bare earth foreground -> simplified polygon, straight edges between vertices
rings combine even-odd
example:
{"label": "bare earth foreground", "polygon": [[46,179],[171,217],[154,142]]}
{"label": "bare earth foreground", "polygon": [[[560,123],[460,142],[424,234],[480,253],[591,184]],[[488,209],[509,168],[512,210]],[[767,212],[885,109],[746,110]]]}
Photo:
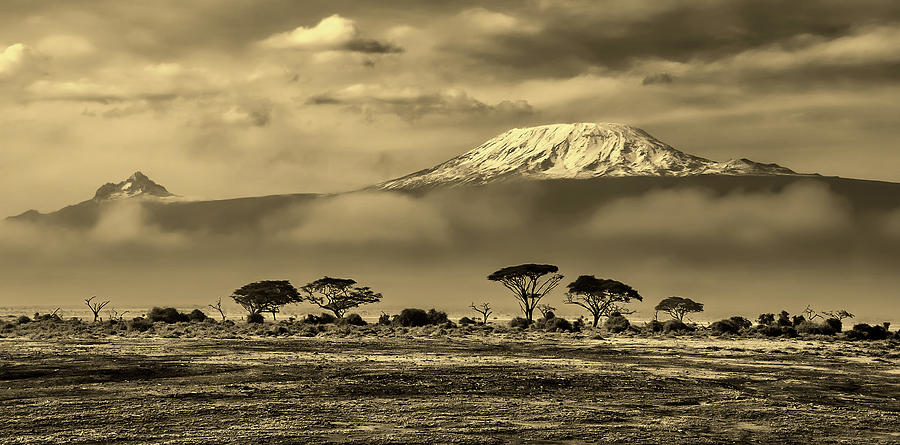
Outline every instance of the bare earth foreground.
{"label": "bare earth foreground", "polygon": [[247,339],[115,338],[100,340],[0,339],[0,429],[5,443],[138,441],[143,442],[563,442],[710,443],[733,442],[802,443],[816,442],[889,443],[900,442],[900,353],[888,344],[796,340],[665,338],[615,338],[607,340],[572,335],[524,333],[502,337],[463,336],[363,338],[269,338]]}

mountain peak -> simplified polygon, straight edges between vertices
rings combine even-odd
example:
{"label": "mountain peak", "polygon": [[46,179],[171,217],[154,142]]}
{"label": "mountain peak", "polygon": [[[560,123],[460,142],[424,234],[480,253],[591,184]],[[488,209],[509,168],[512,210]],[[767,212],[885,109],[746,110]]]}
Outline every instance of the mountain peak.
{"label": "mountain peak", "polygon": [[137,171],[128,178],[118,183],[106,183],[97,190],[93,199],[95,201],[105,201],[142,196],[143,197],[157,197],[159,198],[175,196],[164,187],[156,183],[140,171]]}
{"label": "mountain peak", "polygon": [[744,159],[720,162],[684,153],[655,138],[640,128],[618,123],[562,123],[523,128],[514,128],[457,157],[431,168],[380,184],[378,188],[389,189],[425,188],[446,185],[480,184],[513,178],[530,179],[588,178],[610,176],[775,175],[792,175],[797,173],[775,164],[764,164]]}

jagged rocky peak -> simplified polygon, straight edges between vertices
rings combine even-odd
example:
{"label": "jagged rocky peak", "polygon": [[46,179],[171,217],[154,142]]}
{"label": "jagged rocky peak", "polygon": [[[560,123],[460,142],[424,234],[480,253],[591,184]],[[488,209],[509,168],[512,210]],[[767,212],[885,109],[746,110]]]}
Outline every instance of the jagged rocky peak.
{"label": "jagged rocky peak", "polygon": [[118,183],[107,183],[100,187],[96,192],[93,200],[100,201],[114,200],[141,196],[142,197],[153,197],[162,198],[176,196],[171,193],[163,186],[158,184],[141,172],[137,171],[127,179]]}
{"label": "jagged rocky peak", "polygon": [[378,185],[386,189],[433,187],[444,185],[479,184],[515,178],[531,179],[584,178],[608,176],[677,176],[710,175],[789,175],[797,173],[775,164],[763,164],[743,159],[719,162],[681,152],[638,128],[618,123],[571,123],[512,129],[455,158],[434,167]]}

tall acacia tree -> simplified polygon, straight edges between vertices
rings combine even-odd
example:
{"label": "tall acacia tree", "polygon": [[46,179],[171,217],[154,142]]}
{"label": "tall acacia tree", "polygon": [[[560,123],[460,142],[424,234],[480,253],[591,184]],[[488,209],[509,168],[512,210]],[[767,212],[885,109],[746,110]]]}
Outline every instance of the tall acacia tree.
{"label": "tall acacia tree", "polygon": [[487,276],[488,280],[500,282],[513,293],[527,320],[533,321],[533,313],[541,299],[556,287],[564,276],[558,273],[558,266],[546,264],[523,264],[502,268]]}
{"label": "tall acacia tree", "polygon": [[644,300],[636,290],[624,283],[610,279],[599,279],[591,275],[582,275],[567,286],[568,290],[564,303],[577,305],[586,308],[593,318],[592,326],[597,327],[600,318],[618,310],[618,303],[627,303],[634,299],[640,301]]}
{"label": "tall acacia tree", "polygon": [[352,279],[334,278],[327,276],[300,287],[305,294],[303,299],[324,309],[332,311],[337,318],[343,318],[347,310],[366,304],[378,302],[382,299],[382,294],[375,292],[368,287],[355,287],[356,281]]}
{"label": "tall acacia tree", "polygon": [[704,308],[703,304],[684,297],[673,296],[663,299],[655,308],[656,311],[662,311],[667,313],[674,319],[683,322],[683,319],[687,313],[696,312],[702,312]]}
{"label": "tall acacia tree", "polygon": [[295,287],[288,280],[269,280],[265,281],[255,282],[243,286],[233,292],[231,298],[249,312],[248,317],[265,312],[272,313],[274,320],[276,312],[279,312],[281,307],[287,304],[301,301],[301,296]]}

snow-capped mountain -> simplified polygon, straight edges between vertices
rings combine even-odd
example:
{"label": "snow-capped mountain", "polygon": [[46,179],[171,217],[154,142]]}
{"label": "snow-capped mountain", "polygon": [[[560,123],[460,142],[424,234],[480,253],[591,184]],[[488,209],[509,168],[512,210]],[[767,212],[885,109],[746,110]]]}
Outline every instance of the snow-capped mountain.
{"label": "snow-capped mountain", "polygon": [[169,192],[165,187],[155,182],[141,172],[137,171],[127,179],[118,183],[107,183],[103,185],[97,190],[93,199],[95,201],[105,201],[136,197],[148,197],[165,198],[177,196]]}
{"label": "snow-capped mountain", "polygon": [[417,189],[451,185],[480,184],[513,178],[544,179],[640,176],[753,175],[798,175],[793,170],[774,164],[764,164],[742,159],[720,162],[684,153],[655,138],[639,128],[615,123],[573,123],[512,129],[457,157],[431,168],[377,185],[380,189]]}

